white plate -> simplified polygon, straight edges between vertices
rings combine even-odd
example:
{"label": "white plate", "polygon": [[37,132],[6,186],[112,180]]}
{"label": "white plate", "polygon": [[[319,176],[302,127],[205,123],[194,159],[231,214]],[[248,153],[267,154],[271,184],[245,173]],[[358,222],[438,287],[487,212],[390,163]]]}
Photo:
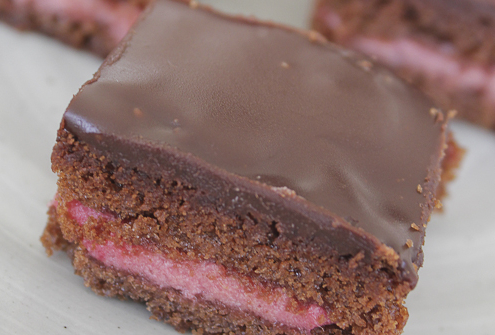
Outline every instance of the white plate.
{"label": "white plate", "polygon": [[[67,257],[59,253],[48,259],[38,240],[45,226],[47,205],[56,190],[56,179],[50,169],[50,155],[62,114],[72,96],[85,80],[89,79],[99,66],[101,60],[86,53],[70,49],[52,40],[36,34],[18,32],[0,23],[0,334],[176,334],[172,328],[155,321],[148,321],[149,314],[141,304],[99,297],[83,286],[82,278],[75,276]],[[428,228],[425,248],[425,266],[420,271],[420,282],[406,302],[411,316],[404,334],[494,335],[495,322],[495,134],[458,122],[453,127],[460,143],[469,150],[456,181],[449,186],[450,197],[444,201],[446,213],[434,215]],[[211,0],[216,6],[230,11],[256,15],[263,18],[305,27],[310,11],[309,2],[280,0],[235,1],[231,0]]]}

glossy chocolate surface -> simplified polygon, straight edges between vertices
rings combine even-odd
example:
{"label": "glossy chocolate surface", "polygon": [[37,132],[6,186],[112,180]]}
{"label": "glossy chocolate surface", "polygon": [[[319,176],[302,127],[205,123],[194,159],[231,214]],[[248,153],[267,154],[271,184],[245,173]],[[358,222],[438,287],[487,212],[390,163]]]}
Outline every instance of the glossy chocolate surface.
{"label": "glossy chocolate surface", "polygon": [[[65,128],[87,143],[104,152],[119,152],[119,157],[135,167],[146,169],[144,162],[154,161],[157,169],[170,163],[193,179],[208,170],[215,177],[202,183],[226,198],[225,207],[245,206],[264,207],[256,204],[259,195],[269,203],[274,219],[281,221],[290,231],[305,237],[329,234],[322,241],[338,244],[343,251],[355,252],[362,248],[374,249],[382,242],[393,248],[402,257],[405,276],[415,283],[416,274],[412,266],[417,259],[422,241],[422,232],[410,229],[413,222],[422,227],[429,214],[426,197],[433,192],[425,182],[427,176],[436,177],[443,141],[443,124],[434,122],[429,101],[386,71],[351,53],[288,29],[225,16],[201,8],[191,9],[185,3],[161,0],[150,8],[122,45],[106,61],[93,81],[86,85],[71,103],[65,115]],[[339,242],[332,232],[337,229],[348,238]],[[412,249],[405,246],[408,238],[414,243]],[[421,195],[417,189],[420,184],[426,188]]]}

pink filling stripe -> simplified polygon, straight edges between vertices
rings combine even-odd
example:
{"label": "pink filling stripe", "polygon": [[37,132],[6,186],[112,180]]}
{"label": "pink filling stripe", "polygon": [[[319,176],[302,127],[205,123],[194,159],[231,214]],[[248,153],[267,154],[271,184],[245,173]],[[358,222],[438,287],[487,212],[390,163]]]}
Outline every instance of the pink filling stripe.
{"label": "pink filling stripe", "polygon": [[[268,321],[285,325],[294,328],[308,330],[325,325],[332,324],[325,309],[316,304],[303,305],[293,298],[289,296],[280,288],[269,290],[259,283],[251,281],[251,285],[247,286],[244,281],[238,279],[238,277],[227,274],[224,267],[208,261],[183,261],[179,262],[169,259],[163,254],[153,253],[143,247],[126,244],[119,246],[110,241],[104,244],[96,244],[89,240],[84,240],[84,244],[90,255],[104,264],[113,268],[141,276],[150,282],[162,288],[172,288],[181,291],[186,298],[191,299],[200,296],[209,301],[220,302],[232,308],[253,313],[258,316]],[[87,207],[76,201],[72,201],[67,206],[71,217],[82,225],[91,217],[111,220],[115,218],[112,214],[99,212]]]}
{"label": "pink filling stripe", "polygon": [[139,8],[127,2],[102,0],[13,0],[14,9],[25,10],[32,8],[38,12],[47,15],[55,15],[61,18],[64,18],[70,21],[87,22],[96,22],[107,27],[109,33],[115,43],[119,42],[125,35],[138,16],[140,12]]}

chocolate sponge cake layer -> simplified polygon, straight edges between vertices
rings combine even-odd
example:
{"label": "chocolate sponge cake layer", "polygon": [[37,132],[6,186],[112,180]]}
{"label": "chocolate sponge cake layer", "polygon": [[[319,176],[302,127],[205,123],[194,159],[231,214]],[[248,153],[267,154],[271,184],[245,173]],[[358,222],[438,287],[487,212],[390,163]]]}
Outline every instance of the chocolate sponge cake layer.
{"label": "chocolate sponge cake layer", "polygon": [[[44,245],[51,250],[65,250],[72,260],[76,273],[84,278],[86,285],[102,296],[117,297],[121,299],[131,299],[145,303],[152,314],[152,318],[169,323],[181,332],[190,329],[195,329],[200,333],[213,334],[224,333],[247,334],[265,334],[269,333],[288,334],[298,334],[298,330],[292,330],[282,325],[275,326],[268,323],[261,318],[241,311],[236,311],[224,306],[199,299],[192,301],[184,298],[181,293],[172,289],[164,290],[149,283],[137,276],[106,267],[87,254],[84,250],[77,249],[74,244],[67,243],[61,231],[55,208],[51,206],[50,213],[50,219],[43,237]],[[350,331],[340,329],[334,325],[328,325],[313,330],[311,334],[322,334],[351,335]]]}
{"label": "chocolate sponge cake layer", "polygon": [[[282,287],[291,296],[295,296],[301,303],[315,302],[332,307],[329,313],[331,319],[345,329],[347,324],[366,324],[361,320],[380,320],[382,324],[403,325],[408,314],[402,306],[402,299],[411,288],[411,283],[401,279],[399,274],[392,272],[393,266],[386,262],[396,263],[395,255],[387,248],[377,250],[372,259],[365,260],[363,251],[341,254],[331,247],[324,248],[316,243],[307,241],[295,241],[284,233],[282,224],[254,209],[244,215],[219,212],[218,207],[197,202],[201,195],[197,190],[177,179],[149,177],[141,171],[136,172],[131,170],[108,171],[109,162],[87,153],[87,148],[74,141],[72,148],[65,148],[62,162],[53,161],[59,172],[59,203],[57,207],[58,221],[65,240],[74,244],[87,239],[101,244],[110,241],[116,244],[124,243],[141,246],[166,253],[168,258],[179,260],[190,260],[213,261],[240,275],[259,282],[271,289]],[[76,199],[98,210],[110,210],[122,216],[113,222],[92,221],[80,226],[68,212],[67,205]],[[81,155],[85,157],[80,164],[73,164]],[[360,294],[366,297],[364,302],[358,299]],[[115,191],[115,184],[119,185],[119,190]]]}
{"label": "chocolate sponge cake layer", "polygon": [[[367,59],[327,43],[317,35],[219,14],[194,3],[162,0],[153,3],[96,74],[73,99],[63,117],[52,156],[52,169],[59,175],[58,190],[43,241],[48,250],[65,248],[73,258],[76,270],[97,293],[113,296],[123,287],[134,287],[123,296],[146,301],[155,317],[171,323],[180,329],[189,328],[204,333],[244,332],[248,334],[400,334],[408,315],[402,301],[417,282],[417,268],[422,265],[424,232],[431,212],[438,202],[435,197],[440,181],[442,159],[454,167],[457,157],[446,129],[446,116],[417,91]],[[196,300],[201,308],[190,307]]]}
{"label": "chocolate sponge cake layer", "polygon": [[492,1],[464,0],[443,1],[439,0],[392,0],[388,1],[374,0],[367,1],[357,0],[319,0],[314,13],[313,27],[331,40],[374,57],[431,96],[437,104],[447,110],[454,109],[458,111],[460,116],[470,121],[489,128],[495,128],[495,91],[493,83],[495,79],[494,71],[495,59],[495,5]]}

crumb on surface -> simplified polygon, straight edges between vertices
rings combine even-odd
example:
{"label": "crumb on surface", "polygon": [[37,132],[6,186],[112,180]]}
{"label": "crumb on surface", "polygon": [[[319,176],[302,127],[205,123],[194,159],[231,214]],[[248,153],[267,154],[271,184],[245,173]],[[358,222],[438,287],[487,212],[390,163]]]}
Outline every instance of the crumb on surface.
{"label": "crumb on surface", "polygon": [[190,8],[194,9],[198,8],[199,4],[196,0],[191,0],[189,3]]}
{"label": "crumb on surface", "polygon": [[430,115],[434,117],[435,122],[442,122],[444,121],[444,117],[443,113],[440,109],[436,108],[431,108],[430,111]]}
{"label": "crumb on surface", "polygon": [[309,39],[311,42],[315,42],[319,39],[321,38],[319,33],[316,31],[312,30],[310,31],[309,32],[309,36],[308,34]]}
{"label": "crumb on surface", "polygon": [[370,71],[372,69],[373,65],[374,64],[367,60],[362,60],[357,63],[358,65],[359,66],[366,71]]}
{"label": "crumb on surface", "polygon": [[439,114],[437,113],[440,113],[439,109],[435,108],[431,108],[430,111],[430,115],[433,115],[431,116],[435,117]]}
{"label": "crumb on surface", "polygon": [[448,119],[452,119],[456,117],[458,113],[458,111],[453,109],[451,110],[449,110],[447,114]]}

